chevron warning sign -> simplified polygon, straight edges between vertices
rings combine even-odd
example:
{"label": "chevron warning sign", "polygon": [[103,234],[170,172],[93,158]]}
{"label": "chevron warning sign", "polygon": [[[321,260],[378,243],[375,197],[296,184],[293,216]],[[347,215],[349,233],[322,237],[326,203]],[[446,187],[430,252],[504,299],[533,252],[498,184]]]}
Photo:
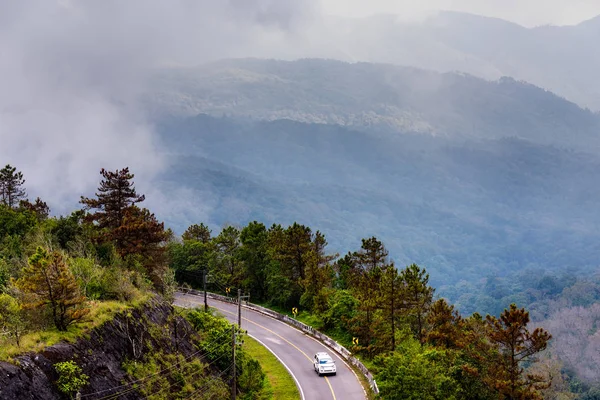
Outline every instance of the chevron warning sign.
{"label": "chevron warning sign", "polygon": [[352,341],[353,345],[358,345],[359,343],[359,341],[357,337],[353,337]]}
{"label": "chevron warning sign", "polygon": [[295,317],[298,313],[298,309],[295,307],[293,307],[292,309],[292,313],[294,314]]}

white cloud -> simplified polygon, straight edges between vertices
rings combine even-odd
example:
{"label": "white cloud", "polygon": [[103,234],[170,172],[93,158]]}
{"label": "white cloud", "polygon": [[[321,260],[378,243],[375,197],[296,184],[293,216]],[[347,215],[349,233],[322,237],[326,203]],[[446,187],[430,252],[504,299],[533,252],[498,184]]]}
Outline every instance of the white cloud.
{"label": "white cloud", "polygon": [[25,174],[30,195],[43,197],[57,213],[67,211],[75,204],[81,194],[89,195],[97,186],[99,168],[114,169],[129,166],[135,174],[139,188],[149,187],[152,176],[162,168],[163,160],[156,146],[152,126],[146,122],[137,103],[148,72],[161,63],[195,64],[213,59],[234,56],[259,55],[263,52],[272,52],[271,46],[282,46],[282,37],[292,34],[312,11],[312,7],[299,7],[293,0],[101,0],[33,0],[25,2],[8,0],[0,0],[0,150],[0,164],[11,163]]}
{"label": "white cloud", "polygon": [[453,0],[322,0],[322,7],[324,12],[335,15],[358,17],[381,13],[387,13],[398,14],[407,18],[419,18],[434,10],[448,10],[466,12],[509,20],[525,26],[533,26],[549,24],[562,25],[576,24],[584,20],[600,15],[600,1],[592,0]]}

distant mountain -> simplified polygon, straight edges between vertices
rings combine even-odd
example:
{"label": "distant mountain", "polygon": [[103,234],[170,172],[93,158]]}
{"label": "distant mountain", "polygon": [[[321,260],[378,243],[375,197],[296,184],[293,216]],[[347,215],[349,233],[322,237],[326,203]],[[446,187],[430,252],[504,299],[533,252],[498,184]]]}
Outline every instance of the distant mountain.
{"label": "distant mountain", "polygon": [[370,131],[409,132],[455,138],[470,138],[489,139],[512,136],[541,143],[586,149],[599,149],[600,115],[591,113],[543,89],[508,78],[493,82],[458,73],[440,73],[390,65],[362,63],[350,63],[313,59],[293,62],[269,60],[245,59],[224,61],[193,68],[164,70],[157,74],[146,100],[149,110],[157,117],[168,115],[191,116],[201,113],[270,120],[287,119],[311,123],[337,124]]}
{"label": "distant mountain", "polygon": [[162,70],[155,80],[152,93],[145,99],[171,164],[156,184],[167,196],[176,196],[186,210],[160,216],[180,232],[190,223],[206,222],[216,229],[227,223],[241,225],[256,219],[267,224],[301,222],[326,233],[331,250],[343,253],[358,249],[361,238],[376,235],[384,241],[398,265],[415,262],[428,267],[435,286],[465,311],[484,310],[490,297],[484,293],[475,298],[486,279],[531,271],[564,271],[568,266],[583,273],[596,269],[600,258],[600,214],[597,203],[600,193],[599,116],[538,87],[508,79],[490,82],[462,74],[433,72],[385,65],[318,60],[287,62],[268,60],[230,60],[190,69]]}
{"label": "distant mountain", "polygon": [[288,45],[297,57],[331,58],[344,61],[386,63],[420,68],[443,72],[459,71],[492,80],[507,76],[526,81],[554,92],[560,96],[596,111],[600,111],[600,81],[597,74],[600,69],[600,52],[596,43],[600,37],[600,16],[573,26],[547,26],[528,28],[499,19],[455,12],[440,12],[421,21],[408,21],[392,15],[381,15],[355,19],[328,17],[317,22],[307,30],[307,38],[300,46],[294,43]]}
{"label": "distant mountain", "polygon": [[[398,265],[416,262],[429,268],[434,284],[446,295],[453,293],[452,287],[463,281],[473,285],[488,276],[503,276],[531,268],[559,271],[568,266],[584,271],[594,268],[600,255],[600,234],[596,228],[600,222],[596,201],[600,196],[597,176],[600,160],[591,156],[511,138],[479,142],[458,142],[430,137],[425,139],[409,135],[379,137],[337,126],[309,124],[290,121],[256,122],[235,122],[229,119],[202,115],[164,124],[161,129],[165,144],[172,153],[172,167],[162,178],[162,188],[185,188],[193,208],[193,199],[201,203],[202,192],[211,193],[212,208],[209,223],[215,228],[227,223],[243,224],[256,219],[267,224],[301,222],[326,233],[332,251],[344,252],[359,248],[360,238],[375,235],[383,239]],[[179,231],[195,221],[170,221],[179,224]]]}

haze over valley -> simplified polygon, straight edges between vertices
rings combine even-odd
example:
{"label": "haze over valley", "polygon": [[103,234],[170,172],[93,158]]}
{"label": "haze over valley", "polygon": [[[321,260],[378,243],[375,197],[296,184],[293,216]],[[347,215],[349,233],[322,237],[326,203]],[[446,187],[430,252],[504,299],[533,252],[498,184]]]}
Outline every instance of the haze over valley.
{"label": "haze over valley", "polygon": [[549,357],[570,380],[567,399],[586,398],[600,380],[600,359],[597,354],[600,289],[600,51],[600,6],[581,0],[569,4],[531,0],[501,5],[493,0],[429,1],[428,7],[410,2],[375,1],[368,13],[363,2],[327,0],[130,1],[36,1],[30,6],[0,0],[0,161],[24,171],[30,198],[43,197],[56,217],[82,208],[76,199],[96,189],[97,170],[131,167],[139,193],[146,193],[148,207],[179,237],[190,225],[206,223],[215,237],[226,226],[244,227],[253,221],[288,226],[298,222],[326,235],[328,253],[344,256],[361,248],[361,239],[375,237],[383,242],[398,269],[414,263],[427,269],[437,297],[444,298],[465,316],[475,313],[498,315],[512,303],[528,309],[535,324],[548,328],[554,336]]}

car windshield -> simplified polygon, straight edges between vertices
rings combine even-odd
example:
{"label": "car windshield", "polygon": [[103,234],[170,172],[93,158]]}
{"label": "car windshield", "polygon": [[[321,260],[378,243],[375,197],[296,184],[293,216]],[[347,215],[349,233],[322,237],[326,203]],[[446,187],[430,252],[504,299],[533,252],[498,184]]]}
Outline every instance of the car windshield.
{"label": "car windshield", "polygon": [[319,363],[321,364],[325,364],[332,363],[332,359],[328,358],[325,358],[321,359]]}

